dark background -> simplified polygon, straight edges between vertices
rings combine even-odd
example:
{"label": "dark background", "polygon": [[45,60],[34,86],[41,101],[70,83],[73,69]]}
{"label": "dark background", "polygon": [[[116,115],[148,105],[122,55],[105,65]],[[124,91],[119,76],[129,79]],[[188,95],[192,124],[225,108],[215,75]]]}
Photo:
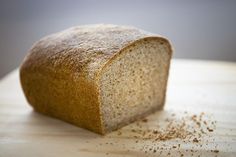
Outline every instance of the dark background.
{"label": "dark background", "polygon": [[15,68],[18,67],[31,45],[42,37],[49,34],[54,33],[72,26],[85,24],[106,23],[125,25],[132,25],[154,33],[160,34],[169,38],[173,44],[175,52],[174,55],[175,58],[187,58],[194,59],[236,61],[236,53],[235,49],[236,43],[236,0],[230,0],[168,0],[164,1],[152,0],[86,0],[7,0],[1,0],[0,9],[0,78]]}

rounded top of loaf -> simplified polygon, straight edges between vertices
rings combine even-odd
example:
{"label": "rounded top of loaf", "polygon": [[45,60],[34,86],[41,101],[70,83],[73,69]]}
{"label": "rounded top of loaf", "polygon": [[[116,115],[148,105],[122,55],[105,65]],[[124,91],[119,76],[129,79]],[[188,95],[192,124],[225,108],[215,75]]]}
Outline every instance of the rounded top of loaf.
{"label": "rounded top of loaf", "polygon": [[[39,69],[43,70],[47,70],[61,73],[62,72],[67,72],[68,74],[75,73],[81,75],[89,75],[93,76],[97,70],[107,63],[115,54],[120,52],[123,48],[140,39],[148,37],[158,37],[155,35],[133,27],[125,26],[121,26],[106,24],[99,24],[97,25],[91,25],[79,26],[73,27],[63,31],[48,36],[43,38],[34,44],[27,56],[26,56],[22,65],[20,69],[31,70]],[[160,38],[163,39],[168,42],[165,38]]]}

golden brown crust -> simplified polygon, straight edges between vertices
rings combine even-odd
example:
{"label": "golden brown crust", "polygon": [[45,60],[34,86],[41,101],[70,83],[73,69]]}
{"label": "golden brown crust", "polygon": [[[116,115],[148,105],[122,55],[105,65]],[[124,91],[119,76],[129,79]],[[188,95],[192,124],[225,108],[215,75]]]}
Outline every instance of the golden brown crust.
{"label": "golden brown crust", "polygon": [[[23,90],[29,103],[33,106],[35,110],[48,115],[53,116],[77,125],[94,131],[100,133],[105,133],[102,127],[100,113],[99,91],[97,83],[103,67],[108,64],[128,46],[131,46],[140,40],[163,40],[164,42],[168,42],[166,39],[159,37],[132,27],[128,27],[111,25],[89,25],[74,27],[69,29],[49,36],[42,39],[34,45],[25,59],[20,69],[20,77]],[[47,86],[48,89],[42,88]]]}
{"label": "golden brown crust", "polygon": [[86,72],[90,74],[97,70],[97,68],[102,66],[97,62],[103,64],[107,62],[112,56],[118,52],[124,47],[129,44],[137,40],[151,35],[151,34],[140,30],[135,28],[129,27],[110,25],[89,25],[87,26],[82,26],[74,27],[58,33],[49,36],[42,39],[34,45],[29,54],[27,58],[27,64],[33,67],[54,68],[61,69],[59,68],[67,69],[71,71],[79,73],[82,71],[83,73]]}

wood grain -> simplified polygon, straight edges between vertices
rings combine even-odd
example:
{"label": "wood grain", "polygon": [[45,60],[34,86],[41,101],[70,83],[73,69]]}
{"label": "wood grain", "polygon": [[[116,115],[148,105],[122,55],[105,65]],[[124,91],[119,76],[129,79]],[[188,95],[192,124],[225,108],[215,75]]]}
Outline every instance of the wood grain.
{"label": "wood grain", "polygon": [[[163,119],[167,118],[174,113],[180,116],[186,111],[189,113],[194,113],[198,114],[203,112],[210,116],[212,120],[217,121],[215,131],[208,137],[202,139],[203,148],[191,142],[184,142],[178,139],[167,141],[157,142],[155,145],[165,144],[171,147],[172,145],[181,143],[181,147],[178,151],[174,149],[163,150],[161,155],[158,149],[156,153],[152,153],[143,151],[143,147],[154,143],[147,139],[137,143],[135,139],[131,136],[132,130],[136,125],[132,124],[125,127],[118,131],[102,136],[55,119],[44,116],[33,111],[31,107],[27,104],[20,87],[18,75],[18,70],[15,70],[0,81],[0,156],[3,157],[17,156],[21,157],[30,156],[48,156],[52,157],[65,156],[156,156],[166,156],[167,151],[172,156],[199,156],[236,156],[236,63],[187,60],[173,60],[172,62],[169,81],[168,85],[167,98],[165,109],[149,116],[146,124],[146,128],[150,128],[154,127],[156,123],[162,123]],[[211,152],[215,149],[219,150],[219,153]],[[118,135],[121,130],[123,135]]]}

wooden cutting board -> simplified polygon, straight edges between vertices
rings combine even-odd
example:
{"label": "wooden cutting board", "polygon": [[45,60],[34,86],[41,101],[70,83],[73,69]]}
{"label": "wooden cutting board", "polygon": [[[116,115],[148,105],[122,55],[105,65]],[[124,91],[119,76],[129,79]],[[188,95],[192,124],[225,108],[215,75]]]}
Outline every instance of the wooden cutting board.
{"label": "wooden cutting board", "polygon": [[[157,127],[157,123],[161,129],[164,124],[165,120],[174,115],[178,117],[184,117],[186,113],[191,115],[194,114],[198,115],[203,113],[211,119],[211,121],[216,121],[214,131],[205,136],[201,137],[201,141],[197,143],[176,138],[164,141],[155,141],[151,138],[139,138],[138,140],[133,131],[141,122],[137,122],[127,126],[118,131],[113,132],[105,136],[102,136],[55,119],[36,113],[32,109],[27,103],[24,97],[19,83],[18,70],[15,70],[0,81],[0,157],[30,157],[45,156],[54,157],[67,156],[71,157],[76,156],[146,156],[236,156],[236,63],[205,61],[183,60],[173,60],[171,66],[166,105],[164,109],[147,117],[148,121],[144,123],[142,129],[148,129]],[[151,148],[155,147],[155,151]]]}

